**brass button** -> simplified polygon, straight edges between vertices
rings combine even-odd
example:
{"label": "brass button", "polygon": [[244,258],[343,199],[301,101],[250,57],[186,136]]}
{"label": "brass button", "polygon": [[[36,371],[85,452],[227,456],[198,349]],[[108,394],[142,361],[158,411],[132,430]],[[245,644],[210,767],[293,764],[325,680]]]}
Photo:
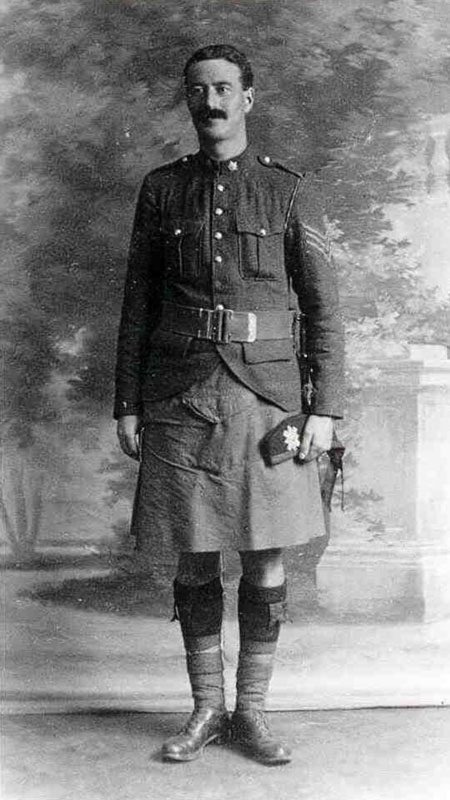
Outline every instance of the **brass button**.
{"label": "brass button", "polygon": [[217,216],[221,216],[224,212],[222,208],[219,207],[215,209],[215,213]]}
{"label": "brass button", "polygon": [[180,236],[182,232],[181,229],[177,228],[176,230],[175,228],[174,235],[176,236]]}
{"label": "brass button", "polygon": [[260,228],[260,235],[262,236],[266,236],[267,232],[265,228],[261,227],[263,228]]}
{"label": "brass button", "polygon": [[222,240],[223,236],[223,234],[219,231],[218,231],[214,234],[214,238],[217,240]]}
{"label": "brass button", "polygon": [[223,184],[219,184],[217,185],[217,189],[219,192],[223,192],[225,188]]}
{"label": "brass button", "polygon": [[264,156],[263,161],[265,162],[263,163],[269,164],[271,162],[271,158],[268,156]]}
{"label": "brass button", "polygon": [[222,256],[218,255],[217,254],[214,258],[214,261],[219,264],[222,263],[223,259]]}

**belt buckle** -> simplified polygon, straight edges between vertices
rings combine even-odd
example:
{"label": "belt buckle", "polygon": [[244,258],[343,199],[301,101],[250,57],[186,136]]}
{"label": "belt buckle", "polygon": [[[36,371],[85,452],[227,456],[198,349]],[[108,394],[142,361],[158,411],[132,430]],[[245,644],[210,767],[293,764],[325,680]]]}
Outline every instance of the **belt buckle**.
{"label": "belt buckle", "polygon": [[207,323],[207,338],[219,344],[228,344],[231,340],[231,333],[229,329],[229,323],[233,316],[233,311],[224,307],[223,305],[219,304],[209,315]]}
{"label": "belt buckle", "polygon": [[231,342],[233,338],[230,324],[235,316],[241,319],[245,316],[246,328],[246,332],[245,337],[236,337],[236,341],[255,342],[257,338],[257,317],[256,313],[250,312],[234,312],[233,310],[224,308],[220,303],[214,310],[209,313],[207,321],[207,328],[206,337],[218,344],[227,344]]}

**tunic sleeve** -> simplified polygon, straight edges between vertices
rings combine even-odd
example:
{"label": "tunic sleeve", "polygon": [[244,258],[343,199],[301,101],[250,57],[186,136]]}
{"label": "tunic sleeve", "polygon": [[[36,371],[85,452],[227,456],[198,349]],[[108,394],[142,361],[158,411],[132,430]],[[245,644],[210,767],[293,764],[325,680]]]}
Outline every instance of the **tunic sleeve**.
{"label": "tunic sleeve", "polygon": [[129,252],[128,263],[117,348],[116,373],[116,390],[114,408],[114,417],[141,413],[142,407],[141,391],[146,352],[152,331],[157,327],[161,312],[164,258],[161,241],[159,213],[151,189],[149,177],[147,176],[140,191],[135,214]]}
{"label": "tunic sleeve", "polygon": [[286,265],[292,286],[298,298],[298,303],[303,319],[303,350],[312,389],[309,404],[310,413],[338,418],[342,416],[344,372],[344,345],[343,328],[339,305],[336,273],[328,243],[321,227],[317,222],[317,194],[309,178],[299,181],[286,225],[285,244]]}

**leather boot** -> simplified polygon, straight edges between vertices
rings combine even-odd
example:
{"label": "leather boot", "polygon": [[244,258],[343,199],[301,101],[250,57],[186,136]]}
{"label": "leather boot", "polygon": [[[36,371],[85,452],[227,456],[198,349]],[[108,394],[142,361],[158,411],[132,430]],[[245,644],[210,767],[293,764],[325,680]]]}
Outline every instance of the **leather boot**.
{"label": "leather boot", "polygon": [[162,756],[164,760],[175,761],[190,761],[200,757],[205,746],[214,741],[219,744],[227,742],[229,732],[229,719],[228,714],[225,710],[210,708],[202,708],[193,712],[183,729],[176,735],[164,743],[162,750]]}

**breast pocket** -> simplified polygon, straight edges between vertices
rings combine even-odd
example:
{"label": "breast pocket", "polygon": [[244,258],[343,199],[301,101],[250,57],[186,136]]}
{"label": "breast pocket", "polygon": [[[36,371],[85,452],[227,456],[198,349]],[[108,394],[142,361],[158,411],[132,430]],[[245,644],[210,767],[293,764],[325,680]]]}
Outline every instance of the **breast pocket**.
{"label": "breast pocket", "polygon": [[244,279],[263,280],[279,280],[284,274],[284,227],[283,220],[272,220],[262,217],[236,214],[236,226],[238,246],[239,272]]}
{"label": "breast pocket", "polygon": [[193,220],[183,220],[166,222],[163,227],[164,248],[167,276],[180,280],[191,280],[197,278],[200,274],[203,255],[202,249],[203,245],[203,223]]}

